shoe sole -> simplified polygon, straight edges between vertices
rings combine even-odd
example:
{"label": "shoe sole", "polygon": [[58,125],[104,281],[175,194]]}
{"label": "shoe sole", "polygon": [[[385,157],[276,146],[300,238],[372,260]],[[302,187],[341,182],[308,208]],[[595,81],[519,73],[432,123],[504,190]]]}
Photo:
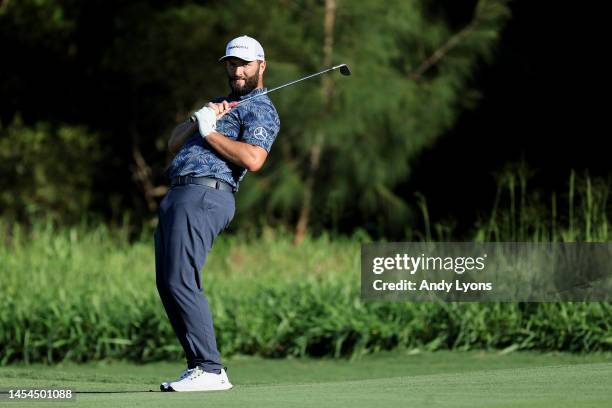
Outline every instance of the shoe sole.
{"label": "shoe sole", "polygon": [[163,390],[161,385],[160,388],[163,393],[164,392],[208,392],[223,391],[227,391],[233,389],[233,385],[232,385],[228,388],[217,389],[211,390],[194,390],[178,391],[174,389],[169,385],[165,388]]}

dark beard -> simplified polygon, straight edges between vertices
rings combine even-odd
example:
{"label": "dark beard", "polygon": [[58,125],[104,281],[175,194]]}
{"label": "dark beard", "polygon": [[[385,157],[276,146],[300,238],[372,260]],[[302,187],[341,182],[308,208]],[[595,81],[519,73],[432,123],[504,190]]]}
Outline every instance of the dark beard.
{"label": "dark beard", "polygon": [[259,67],[256,72],[253,76],[246,78],[244,86],[241,88],[235,88],[231,77],[228,78],[228,82],[231,89],[232,90],[231,95],[237,97],[243,96],[248,94],[256,88],[257,88],[259,75]]}

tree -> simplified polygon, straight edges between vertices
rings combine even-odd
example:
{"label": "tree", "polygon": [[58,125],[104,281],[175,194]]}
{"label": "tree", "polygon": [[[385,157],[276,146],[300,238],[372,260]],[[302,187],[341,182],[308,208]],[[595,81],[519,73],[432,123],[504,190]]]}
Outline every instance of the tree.
{"label": "tree", "polygon": [[[251,208],[268,208],[268,222],[279,216],[283,223],[297,223],[296,240],[300,240],[310,223],[317,228],[343,225],[361,225],[375,233],[400,235],[411,216],[410,207],[395,187],[410,176],[411,160],[453,124],[460,111],[467,105],[474,104],[476,93],[470,87],[470,75],[478,64],[491,58],[500,31],[510,14],[504,1],[481,0],[476,5],[471,22],[457,32],[452,32],[446,20],[431,18],[426,1],[402,1],[386,2],[370,1],[350,2],[341,0],[321,2],[306,1],[288,2],[271,12],[269,23],[260,32],[269,57],[270,82],[281,83],[333,64],[347,62],[354,72],[352,77],[325,76],[282,91],[273,97],[281,115],[281,134],[262,178],[245,184],[247,199],[241,213],[248,213]],[[246,16],[234,15],[238,21],[245,21]]]}
{"label": "tree", "polygon": [[101,157],[93,182],[97,193],[91,208],[120,207],[141,214],[143,220],[152,216],[165,184],[163,172],[169,158],[164,145],[173,126],[212,97],[228,93],[224,70],[216,61],[229,39],[247,33],[263,42],[268,62],[266,86],[274,86],[344,61],[354,72],[348,79],[332,73],[271,95],[281,117],[281,132],[262,173],[248,176],[239,191],[236,225],[282,224],[295,226],[297,242],[306,232],[329,228],[348,231],[359,225],[376,234],[400,236],[411,219],[410,195],[396,188],[410,176],[412,160],[454,123],[460,111],[475,103],[477,94],[470,86],[470,77],[477,65],[492,57],[496,42],[509,13],[505,0],[478,0],[470,23],[453,30],[445,17],[435,14],[430,1],[281,0],[264,3],[254,0],[223,2],[168,1],[87,1],[26,0],[4,4],[0,10],[0,42],[11,56],[0,81],[3,92],[0,113],[3,123],[10,123],[18,112],[27,126],[35,127],[38,121],[77,127],[83,125],[99,136]]}

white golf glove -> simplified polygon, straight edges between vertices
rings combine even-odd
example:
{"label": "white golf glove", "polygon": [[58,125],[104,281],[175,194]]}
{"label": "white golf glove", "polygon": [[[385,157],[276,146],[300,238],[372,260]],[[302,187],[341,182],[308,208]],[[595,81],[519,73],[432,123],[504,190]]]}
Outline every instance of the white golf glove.
{"label": "white golf glove", "polygon": [[202,137],[205,138],[212,132],[216,129],[216,113],[211,107],[205,106],[199,110],[194,113],[192,117],[196,119],[198,123],[199,131]]}

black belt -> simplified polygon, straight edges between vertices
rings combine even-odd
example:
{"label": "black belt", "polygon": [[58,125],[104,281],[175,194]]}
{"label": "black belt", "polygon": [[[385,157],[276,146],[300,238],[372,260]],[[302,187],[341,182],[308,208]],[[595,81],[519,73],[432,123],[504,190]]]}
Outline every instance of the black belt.
{"label": "black belt", "polygon": [[234,188],[228,183],[214,178],[208,177],[179,176],[172,179],[171,186],[190,184],[204,185],[216,189],[225,191],[234,192]]}

